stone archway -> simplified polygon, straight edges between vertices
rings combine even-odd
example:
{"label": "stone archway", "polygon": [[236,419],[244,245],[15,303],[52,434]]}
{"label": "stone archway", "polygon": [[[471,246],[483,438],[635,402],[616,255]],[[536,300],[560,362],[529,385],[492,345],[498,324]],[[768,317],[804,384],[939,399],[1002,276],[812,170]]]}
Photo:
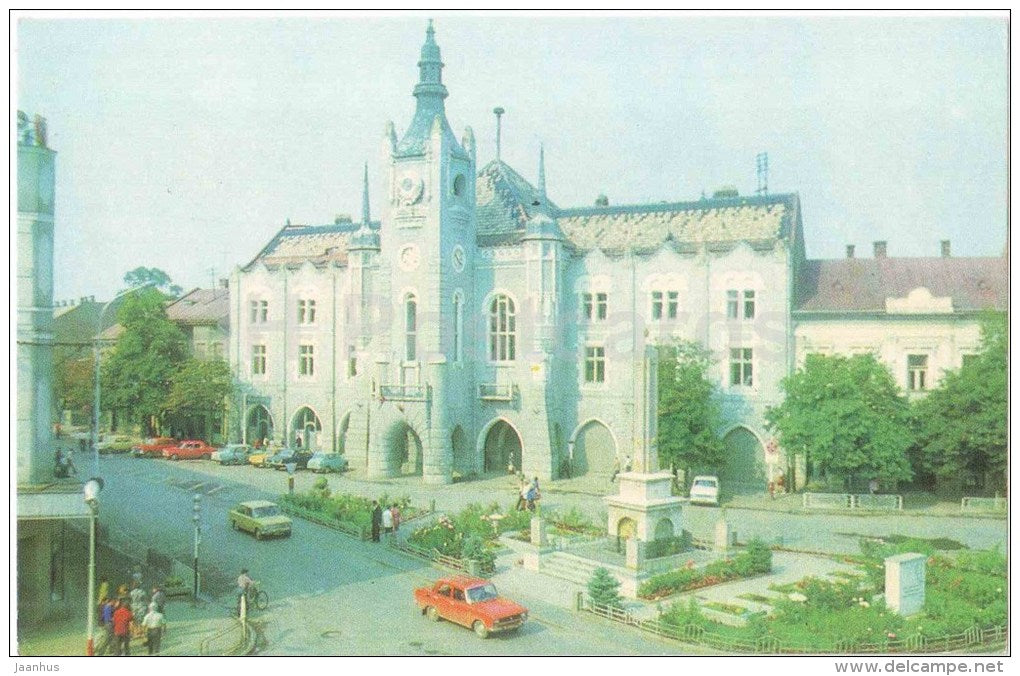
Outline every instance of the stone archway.
{"label": "stone archway", "polygon": [[592,419],[581,425],[575,433],[572,468],[572,476],[577,477],[589,474],[609,477],[613,471],[617,456],[617,447],[616,442],[609,428],[599,420]]}
{"label": "stone archway", "polygon": [[273,434],[273,423],[271,414],[265,406],[260,404],[251,407],[246,417],[245,441],[252,446],[257,440],[261,446],[262,440],[271,439]]}
{"label": "stone archway", "polygon": [[746,492],[762,492],[766,486],[765,451],[758,437],[746,427],[738,426],[725,435],[724,440],[726,447],[726,462],[720,477],[727,491]]}
{"label": "stone archway", "polygon": [[453,469],[464,475],[474,474],[476,470],[468,438],[462,427],[457,425],[451,434],[451,445],[453,460]]}
{"label": "stone archway", "polygon": [[510,463],[519,471],[523,471],[522,442],[517,430],[504,419],[498,419],[487,431],[483,445],[483,471],[487,473],[498,472],[505,473]]}
{"label": "stone archway", "polygon": [[399,420],[390,425],[382,436],[386,476],[421,476],[423,472],[423,448],[421,440],[416,431],[405,421]]}
{"label": "stone archway", "polygon": [[295,448],[316,450],[318,448],[319,438],[322,429],[321,422],[314,410],[307,406],[303,406],[298,409],[293,416],[289,434],[285,440],[285,445]]}

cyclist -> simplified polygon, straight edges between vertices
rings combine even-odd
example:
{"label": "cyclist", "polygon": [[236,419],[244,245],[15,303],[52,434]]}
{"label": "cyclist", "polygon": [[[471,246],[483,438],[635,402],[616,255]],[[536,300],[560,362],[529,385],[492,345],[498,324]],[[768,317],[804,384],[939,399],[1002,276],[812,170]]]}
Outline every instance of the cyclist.
{"label": "cyclist", "polygon": [[255,584],[254,580],[248,575],[248,568],[243,568],[237,580],[237,609],[238,615],[240,615],[241,603],[241,599],[245,597]]}

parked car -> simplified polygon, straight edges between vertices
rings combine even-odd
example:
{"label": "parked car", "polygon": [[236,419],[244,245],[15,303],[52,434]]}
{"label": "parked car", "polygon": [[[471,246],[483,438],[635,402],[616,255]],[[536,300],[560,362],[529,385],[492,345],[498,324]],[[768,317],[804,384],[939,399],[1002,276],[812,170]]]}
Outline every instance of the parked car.
{"label": "parked car", "polygon": [[222,465],[239,465],[247,463],[249,457],[253,451],[252,447],[246,444],[229,444],[212,454],[211,459],[218,462]]}
{"label": "parked car", "polygon": [[690,504],[704,504],[719,505],[719,480],[717,476],[695,476],[693,480],[689,495]]}
{"label": "parked car", "polygon": [[266,467],[266,461],[271,454],[269,451],[263,450],[255,452],[248,456],[247,462],[252,465],[258,467]]}
{"label": "parked car", "polygon": [[281,513],[279,506],[275,503],[263,500],[240,502],[228,512],[228,521],[233,529],[251,532],[259,540],[265,537],[277,535],[284,536],[290,536],[292,531],[292,523],[290,518]]}
{"label": "parked car", "polygon": [[132,447],[131,452],[134,457],[160,457],[164,449],[177,446],[181,441],[172,437],[156,437],[148,439],[144,442]]}
{"label": "parked car", "polygon": [[171,460],[188,459],[206,459],[210,458],[215,449],[204,442],[199,440],[185,440],[175,447],[165,448],[162,452],[162,456]]}
{"label": "parked car", "polygon": [[348,470],[348,463],[347,459],[344,455],[337,453],[316,453],[311,456],[307,463],[307,469],[316,473],[341,472]]}
{"label": "parked car", "polygon": [[421,587],[414,591],[415,600],[421,612],[433,621],[444,619],[473,629],[479,637],[484,638],[493,633],[503,632],[517,629],[527,620],[528,610],[519,604],[499,596],[494,585],[487,580],[463,576],[454,576],[441,579],[430,587]]}
{"label": "parked car", "polygon": [[293,463],[297,465],[297,468],[306,468],[309,461],[313,454],[308,451],[286,448],[267,458],[264,464],[278,470],[285,469],[286,465]]}

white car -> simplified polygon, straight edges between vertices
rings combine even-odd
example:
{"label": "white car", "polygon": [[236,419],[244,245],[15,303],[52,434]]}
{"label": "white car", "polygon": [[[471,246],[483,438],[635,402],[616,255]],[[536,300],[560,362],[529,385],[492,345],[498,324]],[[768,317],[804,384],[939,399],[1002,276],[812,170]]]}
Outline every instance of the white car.
{"label": "white car", "polygon": [[689,498],[691,505],[695,503],[717,505],[719,504],[719,479],[715,476],[696,476],[693,480],[690,491]]}

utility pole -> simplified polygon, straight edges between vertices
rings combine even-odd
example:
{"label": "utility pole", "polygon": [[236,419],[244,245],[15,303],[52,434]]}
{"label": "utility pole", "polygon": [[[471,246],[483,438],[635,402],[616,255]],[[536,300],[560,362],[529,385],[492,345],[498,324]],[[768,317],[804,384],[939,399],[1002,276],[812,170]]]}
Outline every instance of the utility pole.
{"label": "utility pole", "polygon": [[199,586],[199,574],[198,570],[200,538],[201,532],[201,495],[196,493],[193,498],[193,510],[194,538],[193,561],[193,603],[197,604],[198,600]]}

